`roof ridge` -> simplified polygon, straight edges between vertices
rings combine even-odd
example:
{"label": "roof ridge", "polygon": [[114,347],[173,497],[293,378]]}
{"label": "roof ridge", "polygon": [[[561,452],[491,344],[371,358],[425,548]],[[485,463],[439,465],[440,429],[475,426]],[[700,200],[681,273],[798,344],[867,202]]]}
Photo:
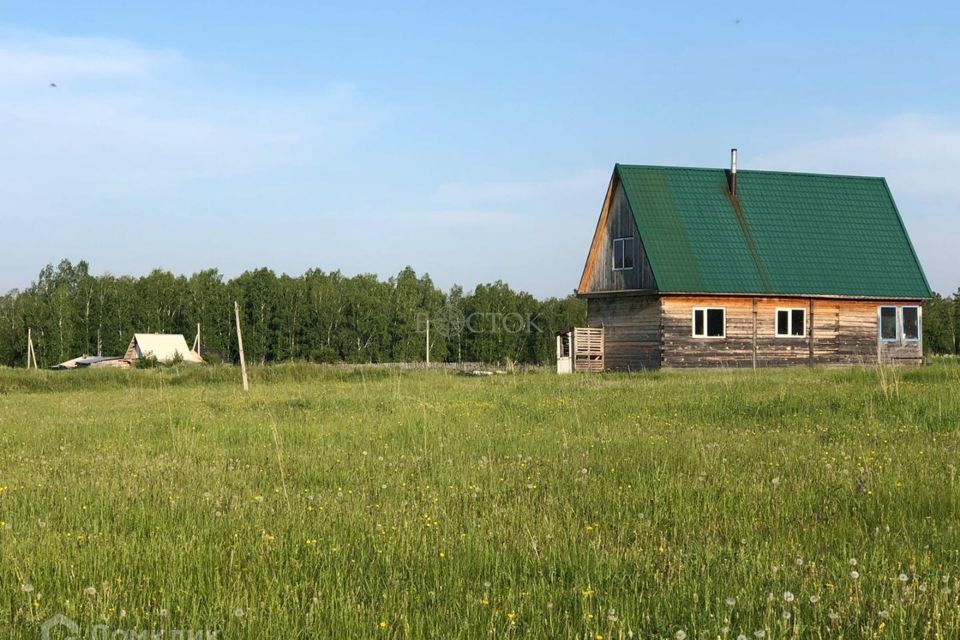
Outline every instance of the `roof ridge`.
{"label": "roof ridge", "polygon": [[[885,176],[874,176],[854,174],[820,173],[805,171],[792,171],[757,169],[742,169],[738,167],[737,174],[762,174],[796,176],[866,179],[871,180],[885,180]],[[719,167],[705,167],[674,165],[661,165],[617,163],[617,167],[629,169],[662,169],[719,172],[725,172],[730,169]]]}

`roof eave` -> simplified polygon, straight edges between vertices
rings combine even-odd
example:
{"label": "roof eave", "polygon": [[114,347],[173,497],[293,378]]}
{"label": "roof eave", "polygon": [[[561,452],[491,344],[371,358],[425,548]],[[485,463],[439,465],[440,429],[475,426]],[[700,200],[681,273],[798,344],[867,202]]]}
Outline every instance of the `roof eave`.
{"label": "roof eave", "polygon": [[861,300],[898,300],[907,301],[926,300],[932,298],[932,295],[914,295],[906,296],[902,295],[864,294],[806,293],[792,292],[788,293],[778,292],[733,292],[699,291],[657,291],[658,295],[669,296],[738,297],[775,298],[807,298],[830,299]]}

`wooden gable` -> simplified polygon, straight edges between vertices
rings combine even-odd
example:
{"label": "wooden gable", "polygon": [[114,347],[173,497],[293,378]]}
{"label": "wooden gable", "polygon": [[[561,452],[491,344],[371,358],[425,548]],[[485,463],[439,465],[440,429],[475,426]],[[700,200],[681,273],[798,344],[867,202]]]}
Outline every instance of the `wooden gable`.
{"label": "wooden gable", "polygon": [[[578,294],[583,294],[631,290],[656,290],[656,282],[629,202],[618,177],[615,173],[611,180],[578,289]],[[632,238],[632,268],[623,270],[614,270],[614,238]]]}

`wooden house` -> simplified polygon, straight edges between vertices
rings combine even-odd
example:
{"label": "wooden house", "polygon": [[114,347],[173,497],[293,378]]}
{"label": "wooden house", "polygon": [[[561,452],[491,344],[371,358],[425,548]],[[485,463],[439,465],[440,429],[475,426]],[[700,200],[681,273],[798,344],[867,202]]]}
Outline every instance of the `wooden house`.
{"label": "wooden house", "polygon": [[887,184],[883,178],[761,171],[737,171],[735,149],[730,169],[616,165],[613,172],[577,293],[587,301],[588,327],[604,328],[604,369],[630,370],[666,367],[757,367],[805,364],[922,363],[922,302],[932,294]]}

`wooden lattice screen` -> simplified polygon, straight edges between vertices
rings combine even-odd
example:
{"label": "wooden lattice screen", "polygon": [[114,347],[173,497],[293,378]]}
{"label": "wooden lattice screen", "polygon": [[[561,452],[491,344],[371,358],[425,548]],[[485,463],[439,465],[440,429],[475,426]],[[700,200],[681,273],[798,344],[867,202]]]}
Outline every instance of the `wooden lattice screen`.
{"label": "wooden lattice screen", "polygon": [[604,368],[604,328],[574,328],[573,345],[574,371],[591,372],[602,372]]}

